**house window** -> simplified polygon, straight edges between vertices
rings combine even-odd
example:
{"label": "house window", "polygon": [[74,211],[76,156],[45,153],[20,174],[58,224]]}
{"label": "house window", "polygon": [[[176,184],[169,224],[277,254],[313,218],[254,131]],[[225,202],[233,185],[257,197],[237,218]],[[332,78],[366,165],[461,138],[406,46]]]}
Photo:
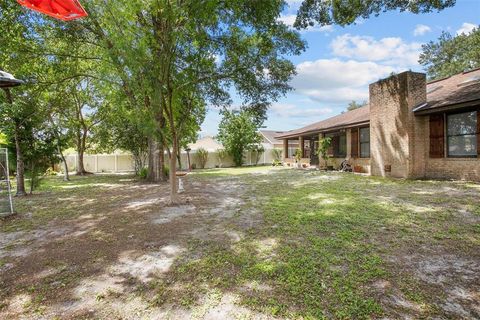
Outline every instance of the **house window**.
{"label": "house window", "polygon": [[364,128],[360,128],[359,130],[360,134],[360,140],[359,138],[360,144],[360,157],[363,158],[369,158],[370,156],[370,130],[369,126]]}
{"label": "house window", "polygon": [[477,110],[472,112],[469,112],[447,115],[447,149],[449,157],[477,157]]}
{"label": "house window", "polygon": [[346,134],[344,133],[339,136],[339,141],[338,150],[336,154],[337,157],[345,157],[347,152],[346,139]]}
{"label": "house window", "polygon": [[330,137],[331,139],[331,144],[329,149],[328,152],[329,155],[336,158],[340,158],[345,157],[347,152],[346,139],[346,133],[344,132],[336,132],[338,133],[334,133],[326,134],[326,137]]}

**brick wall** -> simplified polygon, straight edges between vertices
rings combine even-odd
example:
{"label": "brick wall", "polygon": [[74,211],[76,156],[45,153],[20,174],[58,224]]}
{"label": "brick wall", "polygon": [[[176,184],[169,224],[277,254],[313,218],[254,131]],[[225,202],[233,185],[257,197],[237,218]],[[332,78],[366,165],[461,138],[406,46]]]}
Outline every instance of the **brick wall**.
{"label": "brick wall", "polygon": [[415,117],[412,111],[414,107],[426,101],[426,81],[425,74],[407,71],[369,85],[370,103],[370,130],[371,152],[371,174],[373,175],[409,178],[423,177],[425,173],[426,150],[423,138],[426,130],[425,121]]}
{"label": "brick wall", "polygon": [[446,157],[442,158],[430,158],[428,154],[429,140],[429,125],[428,116],[422,116],[417,118],[423,118],[426,123],[427,131],[423,138],[423,144],[427,146],[426,150],[425,173],[425,178],[444,179],[458,179],[476,181],[480,181],[480,158],[450,158]]}
{"label": "brick wall", "polygon": [[442,158],[433,159],[429,159],[426,168],[426,178],[455,179],[469,180],[476,181],[480,181],[480,160],[476,158],[467,159]]}

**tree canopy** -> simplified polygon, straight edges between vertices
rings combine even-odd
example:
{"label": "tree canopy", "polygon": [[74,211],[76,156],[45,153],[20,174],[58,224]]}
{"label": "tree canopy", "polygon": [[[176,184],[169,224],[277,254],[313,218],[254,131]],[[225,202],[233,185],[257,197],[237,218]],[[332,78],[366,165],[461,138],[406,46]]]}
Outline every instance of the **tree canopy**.
{"label": "tree canopy", "polygon": [[[256,1],[220,1],[124,0],[114,1],[92,0],[84,4],[90,16],[77,22],[61,23],[21,8],[16,3],[2,3],[2,32],[1,36],[2,43],[8,43],[8,49],[1,52],[1,67],[28,81],[26,86],[12,91],[14,100],[25,95],[27,88],[40,92],[37,102],[32,100],[29,108],[46,108],[44,123],[54,127],[56,141],[68,139],[68,143],[76,148],[80,159],[89,147],[105,150],[120,147],[139,155],[148,152],[149,176],[156,180],[164,178],[164,150],[169,156],[170,178],[173,201],[176,193],[175,161],[182,147],[195,140],[208,106],[227,108],[233,103],[233,95],[242,100],[243,108],[253,115],[257,125],[263,122],[268,106],[291,89],[288,84],[296,71],[288,56],[300,54],[306,47],[297,31],[292,30],[278,19],[285,5],[283,1],[274,0]],[[5,112],[17,105],[11,102]],[[80,161],[77,170],[84,171]]]}
{"label": "tree canopy", "polygon": [[370,0],[366,1],[352,0],[303,0],[297,14],[296,20],[294,24],[295,28],[306,28],[316,24],[323,25],[337,24],[342,26],[352,24],[359,18],[368,18],[373,15],[377,16],[382,12],[397,10],[402,11],[408,11],[414,13],[426,13],[436,10],[440,11],[455,4],[456,0]]}
{"label": "tree canopy", "polygon": [[347,107],[347,111],[351,111],[362,107],[367,105],[367,101],[358,102],[356,101],[351,101],[348,105]]}
{"label": "tree canopy", "polygon": [[259,127],[254,114],[247,110],[237,111],[224,110],[222,112],[223,118],[219,126],[218,140],[222,143],[226,151],[231,155],[236,166],[242,166],[244,159],[244,152],[257,149],[261,141],[261,138],[257,131]]}
{"label": "tree canopy", "polygon": [[480,67],[480,28],[476,28],[471,33],[467,34],[463,33],[459,35],[454,36],[447,32],[443,32],[437,41],[432,41],[422,46],[422,53],[420,54],[419,63],[425,68],[430,79],[437,79],[446,77],[471,69]]}

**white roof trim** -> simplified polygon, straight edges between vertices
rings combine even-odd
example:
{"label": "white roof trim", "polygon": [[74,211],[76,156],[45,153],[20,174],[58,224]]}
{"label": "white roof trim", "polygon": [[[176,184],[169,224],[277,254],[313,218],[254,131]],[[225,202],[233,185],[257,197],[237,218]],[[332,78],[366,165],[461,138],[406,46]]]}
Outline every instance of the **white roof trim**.
{"label": "white roof trim", "polygon": [[415,112],[419,111],[428,105],[428,103],[426,102],[424,103],[423,103],[420,105],[412,109],[414,110],[411,111]]}

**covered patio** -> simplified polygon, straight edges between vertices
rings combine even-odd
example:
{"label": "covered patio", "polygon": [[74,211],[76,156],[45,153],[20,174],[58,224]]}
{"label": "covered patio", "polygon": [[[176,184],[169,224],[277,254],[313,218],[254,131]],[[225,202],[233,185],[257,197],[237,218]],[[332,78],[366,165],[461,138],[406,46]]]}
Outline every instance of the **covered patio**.
{"label": "covered patio", "polygon": [[347,159],[350,164],[355,167],[357,172],[362,172],[369,173],[370,169],[370,140],[369,117],[369,107],[365,106],[310,125],[296,130],[288,131],[276,138],[283,140],[284,156],[283,160],[285,165],[290,165],[296,162],[294,155],[295,151],[288,147],[291,140],[298,140],[300,152],[302,156],[300,163],[309,166],[322,167],[326,166],[318,152],[320,139],[327,137],[331,138],[331,144],[328,150],[329,161],[328,165],[337,168],[343,160]]}

